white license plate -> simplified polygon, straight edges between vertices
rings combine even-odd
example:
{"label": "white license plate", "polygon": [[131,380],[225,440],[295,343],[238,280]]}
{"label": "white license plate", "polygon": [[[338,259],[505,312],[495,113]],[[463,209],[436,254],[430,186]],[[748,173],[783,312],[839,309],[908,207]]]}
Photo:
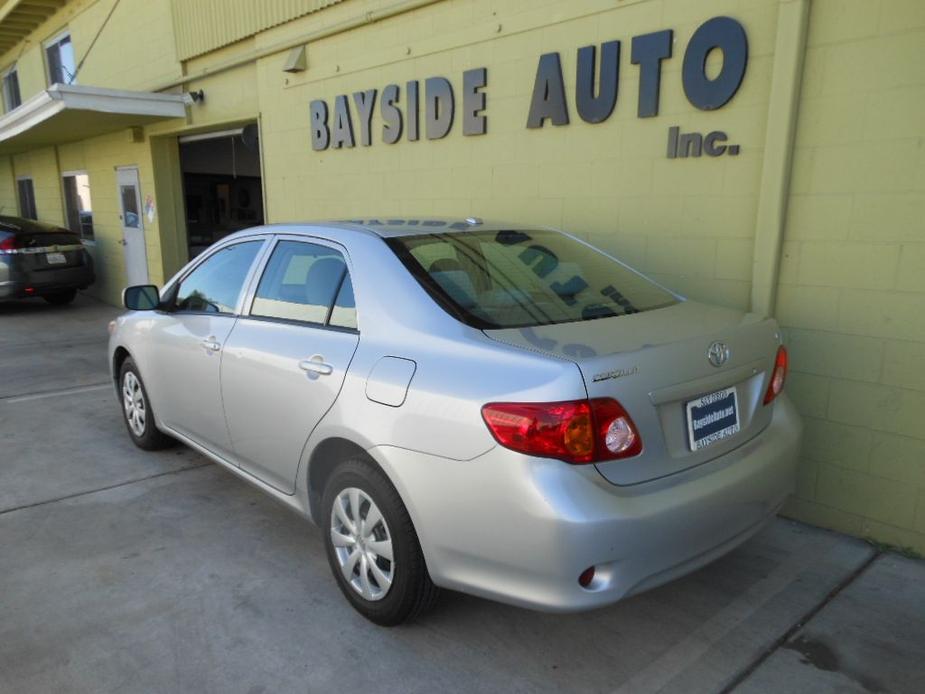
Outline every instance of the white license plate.
{"label": "white license plate", "polygon": [[696,451],[734,434],[740,430],[740,426],[736,390],[734,386],[701,397],[686,403],[687,425],[691,451]]}
{"label": "white license plate", "polygon": [[66,259],[64,253],[56,252],[46,253],[46,260],[48,264],[66,264]]}

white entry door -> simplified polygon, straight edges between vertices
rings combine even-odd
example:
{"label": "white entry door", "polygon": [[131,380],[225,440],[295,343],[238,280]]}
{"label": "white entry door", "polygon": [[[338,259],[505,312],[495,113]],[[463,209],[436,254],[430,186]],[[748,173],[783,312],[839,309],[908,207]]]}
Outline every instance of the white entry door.
{"label": "white entry door", "polygon": [[137,167],[119,167],[117,171],[118,196],[120,203],[121,219],[125,260],[128,286],[144,284],[149,283],[148,274],[144,227],[138,171]]}

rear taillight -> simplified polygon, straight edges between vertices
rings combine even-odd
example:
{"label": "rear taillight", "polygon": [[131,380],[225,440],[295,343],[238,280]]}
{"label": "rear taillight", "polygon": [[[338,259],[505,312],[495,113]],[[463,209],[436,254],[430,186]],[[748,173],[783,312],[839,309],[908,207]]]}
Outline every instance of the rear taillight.
{"label": "rear taillight", "polygon": [[782,344],[778,349],[771,377],[764,399],[765,405],[770,403],[782,392],[786,378],[788,367],[788,352]]}
{"label": "rear taillight", "polygon": [[19,248],[16,235],[11,235],[13,234],[4,237],[0,237],[0,251],[11,251]]}
{"label": "rear taillight", "polygon": [[491,403],[482,407],[482,415],[494,438],[504,447],[531,455],[561,459],[569,463],[580,464],[632,457],[639,454],[642,449],[641,437],[630,416],[617,401],[609,398],[545,403]]}

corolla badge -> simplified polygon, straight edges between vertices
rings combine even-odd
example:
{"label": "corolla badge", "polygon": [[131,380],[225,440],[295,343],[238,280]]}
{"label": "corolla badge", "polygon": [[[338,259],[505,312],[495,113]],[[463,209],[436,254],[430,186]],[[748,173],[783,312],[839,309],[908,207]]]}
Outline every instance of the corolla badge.
{"label": "corolla badge", "polygon": [[711,343],[707,351],[707,357],[709,361],[713,366],[718,367],[722,366],[729,359],[730,353],[729,347],[725,343],[718,341]]}

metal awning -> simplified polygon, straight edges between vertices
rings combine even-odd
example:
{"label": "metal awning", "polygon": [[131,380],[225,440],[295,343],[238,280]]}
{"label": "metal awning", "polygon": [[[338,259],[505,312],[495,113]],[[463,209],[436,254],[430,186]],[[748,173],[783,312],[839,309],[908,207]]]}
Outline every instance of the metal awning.
{"label": "metal awning", "polygon": [[13,154],[41,147],[71,142],[169,118],[182,118],[186,116],[187,95],[129,91],[79,85],[56,84],[0,117],[0,154]]}

